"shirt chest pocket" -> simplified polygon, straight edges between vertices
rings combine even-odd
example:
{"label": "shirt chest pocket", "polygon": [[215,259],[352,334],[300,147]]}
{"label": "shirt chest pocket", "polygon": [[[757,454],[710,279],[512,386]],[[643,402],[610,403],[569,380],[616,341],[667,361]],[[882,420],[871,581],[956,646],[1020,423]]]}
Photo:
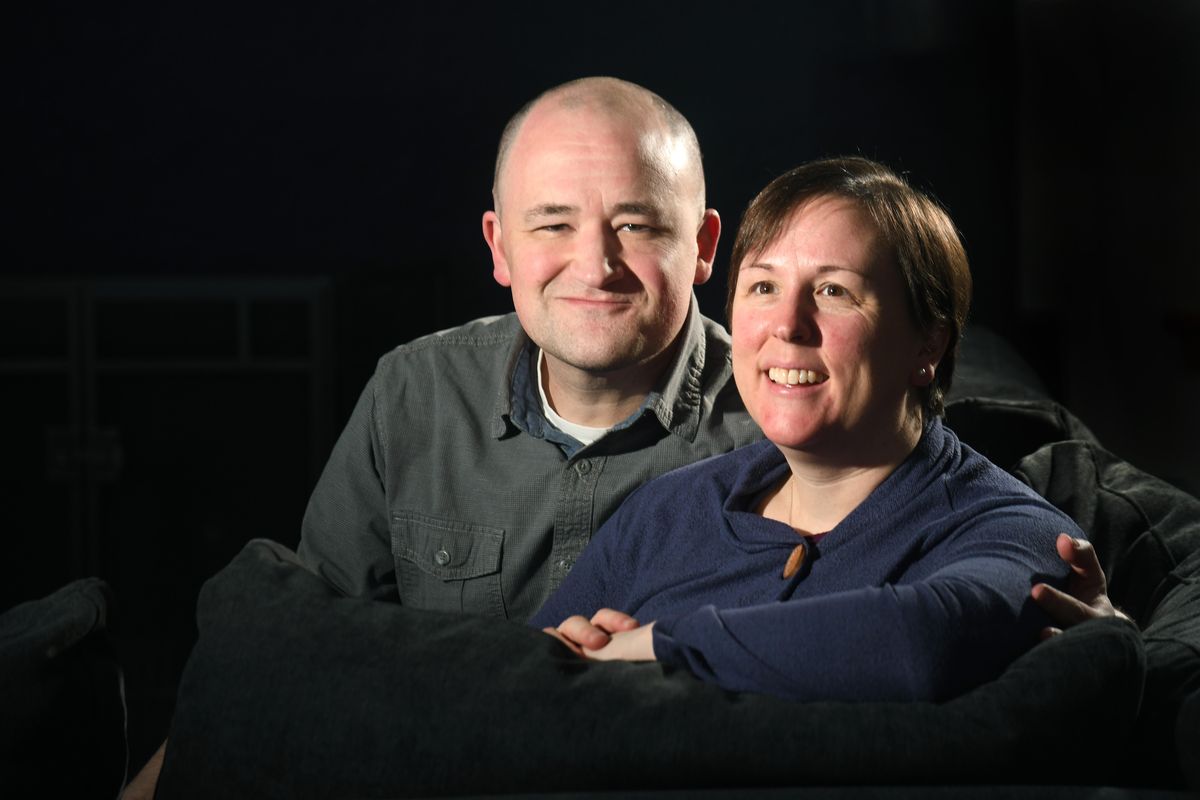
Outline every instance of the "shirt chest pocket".
{"label": "shirt chest pocket", "polygon": [[416,608],[506,617],[501,581],[504,530],[402,510],[391,513],[391,544],[402,603]]}

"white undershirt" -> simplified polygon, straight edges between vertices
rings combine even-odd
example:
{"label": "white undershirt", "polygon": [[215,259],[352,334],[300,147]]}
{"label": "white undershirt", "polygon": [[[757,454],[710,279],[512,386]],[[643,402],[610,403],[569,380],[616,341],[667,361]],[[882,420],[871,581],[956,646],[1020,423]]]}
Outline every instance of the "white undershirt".
{"label": "white undershirt", "polygon": [[560,416],[549,404],[543,385],[543,351],[539,348],[536,371],[538,379],[537,381],[543,412],[547,420],[556,428],[572,437],[585,446],[592,444],[608,431],[609,427],[596,427],[586,426],[571,422]]}

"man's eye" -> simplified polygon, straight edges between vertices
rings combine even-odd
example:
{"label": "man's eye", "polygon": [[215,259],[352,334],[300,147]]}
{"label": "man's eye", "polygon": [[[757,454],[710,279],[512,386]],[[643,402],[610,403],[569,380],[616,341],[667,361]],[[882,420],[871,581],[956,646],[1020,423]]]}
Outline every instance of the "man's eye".
{"label": "man's eye", "polygon": [[555,224],[551,224],[538,227],[537,230],[553,233],[562,232],[568,230],[569,226],[565,223],[557,223]]}
{"label": "man's eye", "polygon": [[621,231],[636,233],[643,233],[652,231],[653,229],[650,225],[635,223],[625,223],[617,229]]}

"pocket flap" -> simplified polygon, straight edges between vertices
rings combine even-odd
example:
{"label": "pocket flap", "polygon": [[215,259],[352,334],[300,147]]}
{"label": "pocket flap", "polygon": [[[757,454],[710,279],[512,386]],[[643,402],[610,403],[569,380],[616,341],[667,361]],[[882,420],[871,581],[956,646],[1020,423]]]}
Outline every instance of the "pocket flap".
{"label": "pocket flap", "polygon": [[410,511],[393,512],[391,528],[393,554],[410,562],[423,571],[443,580],[459,580],[475,578],[497,572],[500,568],[504,530],[431,516]]}

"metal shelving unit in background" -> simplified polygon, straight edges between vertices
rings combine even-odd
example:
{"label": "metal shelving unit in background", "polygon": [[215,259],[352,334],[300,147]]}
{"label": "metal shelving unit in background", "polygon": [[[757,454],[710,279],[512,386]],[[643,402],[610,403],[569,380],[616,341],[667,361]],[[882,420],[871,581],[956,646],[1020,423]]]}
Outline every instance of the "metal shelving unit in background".
{"label": "metal shelving unit in background", "polygon": [[165,733],[174,687],[194,636],[194,599],[203,581],[229,560],[247,539],[262,535],[295,546],[304,504],[333,443],[330,287],[325,279],[133,279],[0,281],[0,500],[0,535],[4,540],[0,609],[49,593],[75,578],[98,574],[114,587],[113,631],[128,675],[132,757],[144,756],[136,741],[139,712],[150,740]]}

